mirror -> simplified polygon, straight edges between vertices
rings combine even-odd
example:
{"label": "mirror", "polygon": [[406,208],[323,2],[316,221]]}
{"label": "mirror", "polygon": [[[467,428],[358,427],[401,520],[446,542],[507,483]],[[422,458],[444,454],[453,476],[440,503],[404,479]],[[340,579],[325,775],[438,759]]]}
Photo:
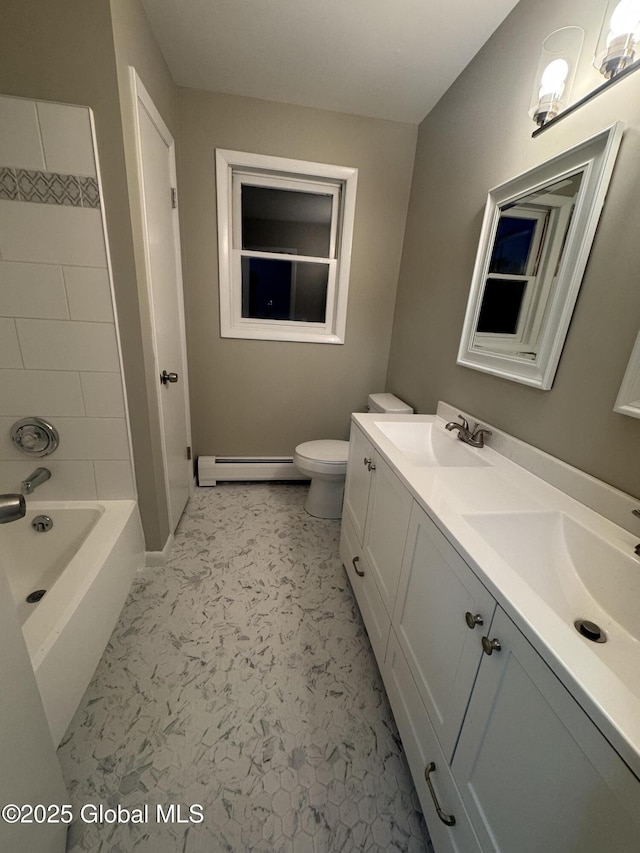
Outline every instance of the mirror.
{"label": "mirror", "polygon": [[614,407],[614,411],[623,414],[638,418],[640,418],[640,332],[637,337],[623,381]]}
{"label": "mirror", "polygon": [[544,389],[551,388],[575,304],[622,135],[623,124],[617,123],[595,136],[489,192],[458,355],[458,364]]}

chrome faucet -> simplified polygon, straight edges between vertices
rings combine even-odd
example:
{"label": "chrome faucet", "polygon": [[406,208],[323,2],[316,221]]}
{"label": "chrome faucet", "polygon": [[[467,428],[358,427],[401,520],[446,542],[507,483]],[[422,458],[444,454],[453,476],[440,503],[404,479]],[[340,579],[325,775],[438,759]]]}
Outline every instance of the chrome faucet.
{"label": "chrome faucet", "polygon": [[8,523],[23,518],[26,513],[26,503],[23,494],[2,494],[0,497],[0,524]]}
{"label": "chrome faucet", "polygon": [[483,427],[477,422],[471,429],[468,422],[462,415],[458,415],[461,423],[453,421],[446,424],[445,427],[448,431],[458,430],[458,439],[473,447],[480,448],[484,447],[484,435],[492,435],[491,431]]}
{"label": "chrome faucet", "polygon": [[21,488],[22,493],[27,495],[32,494],[36,487],[40,486],[43,483],[50,479],[51,473],[47,468],[39,467],[28,477],[22,481]]}

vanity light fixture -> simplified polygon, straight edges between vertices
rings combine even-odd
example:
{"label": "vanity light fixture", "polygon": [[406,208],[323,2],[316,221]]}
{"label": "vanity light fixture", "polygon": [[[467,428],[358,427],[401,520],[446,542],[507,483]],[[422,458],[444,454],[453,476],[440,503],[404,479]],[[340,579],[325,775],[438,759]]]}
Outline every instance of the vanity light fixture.
{"label": "vanity light fixture", "polygon": [[637,45],[640,38],[640,0],[610,0],[607,7],[593,63],[607,80],[613,79],[638,59]]}
{"label": "vanity light fixture", "polygon": [[580,27],[571,26],[559,29],[547,36],[543,43],[534,83],[529,114],[540,128],[566,108],[573,83],[585,33]]}

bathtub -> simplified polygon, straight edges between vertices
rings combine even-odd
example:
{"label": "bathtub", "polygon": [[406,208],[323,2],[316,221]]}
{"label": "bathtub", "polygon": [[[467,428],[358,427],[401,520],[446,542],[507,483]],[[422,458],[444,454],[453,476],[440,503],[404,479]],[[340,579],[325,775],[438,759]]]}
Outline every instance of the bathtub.
{"label": "bathtub", "polygon": [[[81,700],[110,637],[130,588],[135,571],[144,565],[144,545],[137,503],[133,500],[36,502],[29,499],[26,518],[0,527],[0,558],[7,575],[54,743],[58,745]],[[54,523],[48,532],[35,532],[30,523],[39,515],[49,516]],[[26,603],[27,594],[46,589],[44,596],[35,603]]]}

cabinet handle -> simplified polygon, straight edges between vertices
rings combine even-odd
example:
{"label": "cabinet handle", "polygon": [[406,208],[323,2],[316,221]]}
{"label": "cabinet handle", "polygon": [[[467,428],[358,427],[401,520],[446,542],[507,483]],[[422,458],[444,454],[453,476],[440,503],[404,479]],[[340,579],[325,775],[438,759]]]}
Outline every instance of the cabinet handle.
{"label": "cabinet handle", "polygon": [[358,576],[363,577],[365,576],[365,572],[358,569],[356,563],[360,560],[359,556],[355,556],[352,561],[352,564],[355,571]]}
{"label": "cabinet handle", "polygon": [[494,651],[501,651],[502,647],[500,641],[497,639],[490,639],[484,635],[481,640],[484,653],[490,656]]}
{"label": "cabinet handle", "polygon": [[468,610],[465,614],[465,618],[467,626],[471,629],[474,629],[477,625],[481,626],[485,623],[483,617],[479,614],[474,615],[470,612]]}
{"label": "cabinet handle", "polygon": [[364,457],[363,464],[366,466],[370,466],[373,460],[370,458]]}
{"label": "cabinet handle", "polygon": [[437,814],[440,820],[447,826],[454,826],[456,823],[456,819],[454,815],[447,815],[441,808],[438,802],[437,797],[430,778],[430,774],[436,770],[436,766],[434,762],[430,762],[426,767],[424,773],[425,780],[428,786],[434,805]]}

